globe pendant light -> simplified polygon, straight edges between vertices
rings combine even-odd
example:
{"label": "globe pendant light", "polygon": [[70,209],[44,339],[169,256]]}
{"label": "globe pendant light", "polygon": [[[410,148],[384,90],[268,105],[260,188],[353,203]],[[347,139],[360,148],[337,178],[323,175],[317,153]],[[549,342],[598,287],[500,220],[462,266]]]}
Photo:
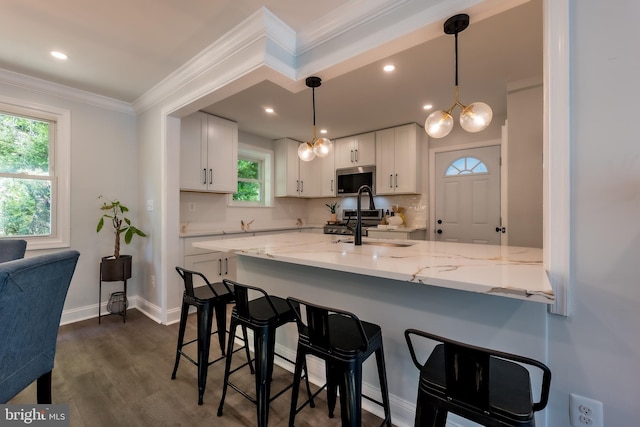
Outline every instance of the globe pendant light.
{"label": "globe pendant light", "polygon": [[450,133],[453,127],[453,118],[451,114],[456,105],[462,109],[459,120],[461,126],[465,131],[475,133],[483,130],[491,123],[492,117],[492,110],[490,106],[482,102],[475,102],[467,106],[463,105],[459,100],[458,71],[458,34],[467,28],[469,24],[469,16],[466,14],[459,14],[448,19],[444,24],[444,33],[455,35],[455,103],[446,111],[440,110],[434,112],[428,116],[425,122],[425,130],[428,135],[434,138],[440,138],[444,137]]}
{"label": "globe pendant light", "polygon": [[313,121],[313,138],[311,142],[305,142],[301,143],[298,149],[298,157],[304,161],[312,161],[315,157],[324,158],[329,154],[332,148],[333,144],[331,140],[327,138],[317,138],[316,133],[315,101],[315,88],[321,86],[321,79],[318,77],[308,77],[306,80],[306,86],[312,88]]}

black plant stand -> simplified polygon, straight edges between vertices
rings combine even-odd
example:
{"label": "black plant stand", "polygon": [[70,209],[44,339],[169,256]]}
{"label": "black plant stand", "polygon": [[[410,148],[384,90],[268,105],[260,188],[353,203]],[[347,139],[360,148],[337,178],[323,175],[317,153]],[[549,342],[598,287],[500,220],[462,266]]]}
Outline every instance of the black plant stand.
{"label": "black plant stand", "polygon": [[[100,264],[99,275],[99,323],[101,323],[101,317],[115,314],[123,316],[123,322],[126,323],[127,299],[127,279],[131,278],[132,255],[122,255],[117,259],[112,256],[103,257]],[[123,281],[123,290],[124,296],[123,309],[118,312],[111,312],[108,314],[102,315],[101,311],[102,289],[102,282],[112,282],[115,281]]]}

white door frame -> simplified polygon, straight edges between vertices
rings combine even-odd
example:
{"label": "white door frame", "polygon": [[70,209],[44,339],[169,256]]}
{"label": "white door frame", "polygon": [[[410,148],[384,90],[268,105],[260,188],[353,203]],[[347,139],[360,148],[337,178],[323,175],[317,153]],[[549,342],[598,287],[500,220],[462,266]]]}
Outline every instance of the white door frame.
{"label": "white door frame", "polygon": [[[481,148],[491,146],[502,146],[500,139],[480,141],[434,148],[429,148],[429,217],[428,240],[435,240],[432,238],[435,228],[435,157],[437,153],[463,150],[475,148]],[[500,201],[501,205],[501,213],[506,215],[505,208],[506,203],[504,197],[505,192],[501,191]],[[501,237],[501,245],[505,244],[506,240]],[[502,168],[505,166],[503,161],[501,168],[501,183],[502,181]]]}

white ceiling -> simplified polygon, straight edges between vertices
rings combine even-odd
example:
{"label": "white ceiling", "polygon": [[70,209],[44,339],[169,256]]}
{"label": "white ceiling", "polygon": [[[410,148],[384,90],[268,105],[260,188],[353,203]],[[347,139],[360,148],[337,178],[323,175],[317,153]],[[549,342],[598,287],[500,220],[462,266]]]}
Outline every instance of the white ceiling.
{"label": "white ceiling", "polygon": [[[2,0],[0,19],[0,68],[28,75],[127,102],[133,102],[262,6],[266,7],[296,32],[301,31],[332,10],[362,0],[325,0],[321,1],[291,0],[112,0],[108,2],[89,2],[85,0],[59,0],[52,2],[37,0]],[[429,101],[442,110],[453,104],[454,37],[445,34],[433,40],[325,81],[316,91],[316,118],[319,127],[327,127],[331,138],[412,122],[423,123],[427,113],[420,108]],[[489,103],[497,117],[506,116],[506,89],[508,84],[527,79],[542,80],[542,0],[534,0],[474,23],[472,15],[470,27],[459,35],[460,101],[465,104],[480,100]],[[310,88],[294,93],[266,80],[207,108],[209,112],[238,122],[241,130],[274,139],[286,136],[301,140],[310,139],[312,119]],[[69,55],[69,61],[61,62],[49,57],[50,50],[61,50]],[[394,74],[383,74],[381,66],[389,62],[397,65]],[[263,106],[274,106],[276,114],[268,116],[263,113]]]}

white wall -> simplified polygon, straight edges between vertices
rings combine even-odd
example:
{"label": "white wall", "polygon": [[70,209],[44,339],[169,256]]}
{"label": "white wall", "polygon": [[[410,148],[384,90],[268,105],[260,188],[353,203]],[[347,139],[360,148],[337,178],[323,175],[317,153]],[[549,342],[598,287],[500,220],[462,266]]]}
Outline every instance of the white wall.
{"label": "white wall", "polygon": [[515,89],[509,92],[507,97],[508,121],[508,158],[502,160],[508,162],[508,204],[507,208],[508,214],[506,221],[508,244],[512,246],[535,247],[542,248],[543,244],[543,128],[543,91],[540,83]]}
{"label": "white wall", "polygon": [[[5,96],[69,110],[71,115],[71,248],[78,250],[81,254],[65,303],[63,322],[73,321],[96,316],[98,312],[98,273],[100,258],[113,254],[114,238],[109,227],[105,227],[100,234],[96,234],[96,225],[103,212],[99,208],[103,203],[96,198],[101,195],[111,199],[117,199],[132,209],[130,217],[137,226],[137,170],[138,156],[136,141],[136,117],[131,113],[122,112],[130,108],[127,104],[114,102],[115,109],[93,105],[76,99],[72,96],[65,98],[63,89],[60,96],[50,95],[41,90],[30,90],[23,88],[37,81],[25,79],[22,86],[0,83],[0,92]],[[140,259],[137,252],[142,240],[135,239],[131,245],[125,245],[123,238],[121,252],[134,255],[134,271],[132,279],[128,281],[129,295],[136,295],[139,281]],[[121,289],[121,282],[105,283],[103,297],[108,298],[109,293]],[[28,256],[38,253],[29,251]]]}
{"label": "white wall", "polygon": [[571,13],[571,123],[572,240],[571,247],[574,275],[571,318],[549,316],[549,363],[554,375],[552,382],[553,389],[549,409],[549,426],[569,426],[567,393],[573,392],[603,401],[606,427],[638,425],[637,400],[640,393],[640,335],[637,330],[640,323],[640,219],[640,143],[637,130],[636,104],[640,96],[637,74],[640,69],[640,57],[637,53],[637,28],[633,25],[620,25],[640,16],[640,3],[634,0],[619,0],[611,2],[573,1]]}

